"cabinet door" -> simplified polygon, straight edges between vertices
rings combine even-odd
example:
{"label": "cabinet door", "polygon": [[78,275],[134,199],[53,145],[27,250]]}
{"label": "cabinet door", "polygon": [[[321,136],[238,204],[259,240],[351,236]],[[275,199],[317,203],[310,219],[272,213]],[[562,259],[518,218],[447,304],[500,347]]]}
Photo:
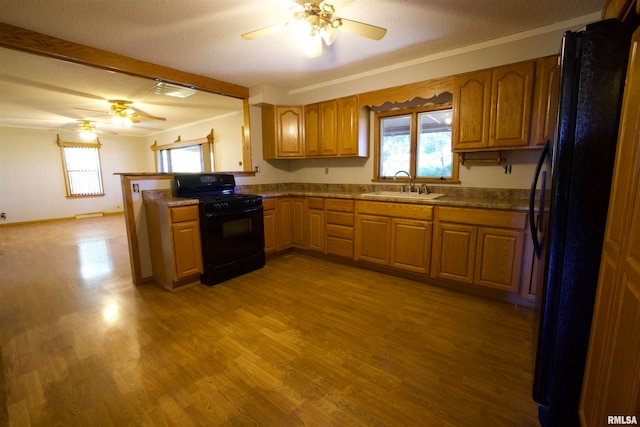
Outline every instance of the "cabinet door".
{"label": "cabinet door", "polygon": [[277,228],[276,215],[276,209],[271,209],[269,210],[264,210],[264,223],[265,245],[265,253],[268,253],[276,251],[276,232]]}
{"label": "cabinet door", "polygon": [[320,113],[319,104],[309,104],[304,107],[304,111],[305,115],[304,119],[305,125],[305,156],[311,157],[320,156]]}
{"label": "cabinet door", "polygon": [[203,269],[202,260],[200,234],[198,221],[187,221],[172,224],[173,242],[173,250],[175,265],[175,281],[195,274],[202,273]]}
{"label": "cabinet door", "polygon": [[489,139],[489,125],[491,94],[491,70],[485,70],[454,77],[452,136],[453,150],[465,150],[487,148]]}
{"label": "cabinet door", "polygon": [[525,233],[521,231],[484,228],[479,228],[475,283],[481,285],[513,292],[517,292],[520,279]]}
{"label": "cabinet door", "polygon": [[533,86],[535,74],[535,61],[528,61],[496,68],[492,71],[491,96],[491,113],[489,139],[489,147],[505,147],[524,146],[528,145],[531,125],[531,117],[533,97]]}
{"label": "cabinet door", "polygon": [[276,245],[276,250],[280,250],[290,248],[293,244],[293,226],[292,228],[293,215],[292,198],[285,197],[283,198],[278,198],[277,203],[277,222]]}
{"label": "cabinet door", "polygon": [[322,102],[319,107],[320,109],[320,125],[319,129],[320,133],[320,155],[325,156],[336,156],[338,153],[338,148],[337,144],[338,132],[337,108],[335,99],[330,101]]}
{"label": "cabinet door", "polygon": [[454,280],[467,283],[473,283],[474,277],[475,256],[477,236],[477,227],[475,226],[461,224],[439,223],[436,228],[436,234],[434,240],[433,272],[436,277]]}
{"label": "cabinet door", "polygon": [[337,99],[337,120],[338,150],[338,155],[343,156],[351,156],[366,155],[366,153],[359,153],[359,119],[358,102],[356,96]]}
{"label": "cabinet door", "polygon": [[304,139],[303,124],[303,118],[302,107],[292,106],[278,106],[276,109],[276,139],[277,153],[278,157],[303,157],[304,153],[303,144]]}
{"label": "cabinet door", "polygon": [[549,57],[539,59],[536,64],[536,73],[534,95],[534,107],[532,119],[530,145],[535,146],[543,146],[547,140],[553,141],[555,134],[558,103],[560,74],[560,69],[558,65],[558,56],[554,55]]}
{"label": "cabinet door", "polygon": [[430,273],[431,255],[432,230],[433,224],[429,221],[424,221],[393,218],[392,224],[391,266],[397,268],[426,274]]}
{"label": "cabinet door", "polygon": [[291,199],[292,221],[290,225],[292,229],[292,244],[297,247],[307,249],[308,247],[308,211],[306,198],[302,197],[295,197]]}
{"label": "cabinet door", "polygon": [[356,260],[367,261],[380,264],[390,265],[390,255],[391,223],[390,219],[386,217],[370,215],[356,215]]}
{"label": "cabinet door", "polygon": [[324,251],[324,211],[320,209],[309,209],[309,249],[322,252]]}

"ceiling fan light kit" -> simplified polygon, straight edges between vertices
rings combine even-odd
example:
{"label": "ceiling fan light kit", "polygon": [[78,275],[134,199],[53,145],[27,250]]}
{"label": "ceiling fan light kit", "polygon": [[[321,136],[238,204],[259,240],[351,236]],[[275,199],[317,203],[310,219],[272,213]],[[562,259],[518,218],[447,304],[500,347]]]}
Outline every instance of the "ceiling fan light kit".
{"label": "ceiling fan light kit", "polygon": [[263,36],[287,26],[291,29],[292,34],[301,46],[304,53],[311,58],[320,56],[322,52],[322,42],[329,46],[336,40],[339,29],[375,40],[380,40],[386,33],[386,29],[367,24],[338,17],[333,17],[335,10],[334,6],[323,1],[315,3],[301,0],[294,0],[293,13],[293,21],[284,24],[279,24],[242,34],[242,37],[248,40]]}

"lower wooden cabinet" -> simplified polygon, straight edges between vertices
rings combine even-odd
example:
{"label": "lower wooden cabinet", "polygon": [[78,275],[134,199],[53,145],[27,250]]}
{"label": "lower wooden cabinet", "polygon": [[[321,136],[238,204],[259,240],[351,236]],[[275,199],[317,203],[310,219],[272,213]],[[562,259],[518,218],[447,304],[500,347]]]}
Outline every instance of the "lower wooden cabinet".
{"label": "lower wooden cabinet", "polygon": [[276,234],[277,226],[276,217],[277,199],[273,198],[263,199],[264,235],[265,233],[265,252],[266,254],[274,252],[277,250],[276,241]]}
{"label": "lower wooden cabinet", "polygon": [[309,245],[309,233],[308,229],[309,223],[307,201],[305,197],[290,196],[292,197],[283,197],[264,199],[263,206],[265,241],[265,253],[271,253],[295,247],[304,249],[308,249]]}
{"label": "lower wooden cabinet", "polygon": [[489,287],[511,292],[519,292],[523,264],[523,256],[525,243],[527,214],[523,212],[497,211],[482,209],[439,207],[436,216],[436,228],[433,249],[433,275],[440,278]]}
{"label": "lower wooden cabinet", "polygon": [[173,291],[188,285],[199,283],[200,274],[203,272],[198,205],[170,207],[161,203],[151,202],[145,204],[149,240],[154,281],[169,290]]}
{"label": "lower wooden cabinet", "polygon": [[426,274],[430,273],[433,210],[432,206],[402,204],[382,202],[356,201],[356,250],[355,259],[384,265],[403,270]]}
{"label": "lower wooden cabinet", "polygon": [[324,252],[325,244],[325,223],[324,202],[324,198],[311,197],[306,200],[308,200],[308,222],[309,236],[308,249],[313,251]]}
{"label": "lower wooden cabinet", "polygon": [[348,199],[337,199],[327,198],[325,201],[325,254],[335,255],[352,259],[354,258],[354,200]]}
{"label": "lower wooden cabinet", "polygon": [[493,289],[517,295],[521,289],[523,298],[529,300],[529,278],[531,274],[531,251],[526,229],[527,212],[449,207],[413,204],[316,197],[288,196],[263,201],[265,220],[265,246],[267,253],[294,247],[346,258],[360,262],[380,265],[395,270],[420,274],[426,277]]}
{"label": "lower wooden cabinet", "polygon": [[465,283],[473,283],[476,252],[477,234],[477,227],[471,225],[451,223],[437,223],[434,240],[433,272],[435,277],[453,280]]}

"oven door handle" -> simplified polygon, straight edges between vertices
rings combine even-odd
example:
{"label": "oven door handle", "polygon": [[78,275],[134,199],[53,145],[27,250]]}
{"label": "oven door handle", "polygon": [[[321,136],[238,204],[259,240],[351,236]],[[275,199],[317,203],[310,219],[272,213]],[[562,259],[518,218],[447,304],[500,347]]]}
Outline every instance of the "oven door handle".
{"label": "oven door handle", "polygon": [[239,209],[235,209],[226,211],[222,211],[207,213],[205,215],[207,218],[233,214],[240,214],[256,212],[261,211],[263,208],[261,204],[260,206],[256,206]]}

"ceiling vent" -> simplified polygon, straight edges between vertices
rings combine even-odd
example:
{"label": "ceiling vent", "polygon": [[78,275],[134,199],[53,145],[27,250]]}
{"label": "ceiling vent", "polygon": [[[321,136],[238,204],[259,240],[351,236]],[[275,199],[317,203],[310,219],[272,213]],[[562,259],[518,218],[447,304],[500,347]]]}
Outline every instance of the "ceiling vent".
{"label": "ceiling vent", "polygon": [[186,98],[191,96],[197,92],[194,89],[165,82],[158,81],[152,89],[152,93],[159,95],[164,95],[179,98]]}

